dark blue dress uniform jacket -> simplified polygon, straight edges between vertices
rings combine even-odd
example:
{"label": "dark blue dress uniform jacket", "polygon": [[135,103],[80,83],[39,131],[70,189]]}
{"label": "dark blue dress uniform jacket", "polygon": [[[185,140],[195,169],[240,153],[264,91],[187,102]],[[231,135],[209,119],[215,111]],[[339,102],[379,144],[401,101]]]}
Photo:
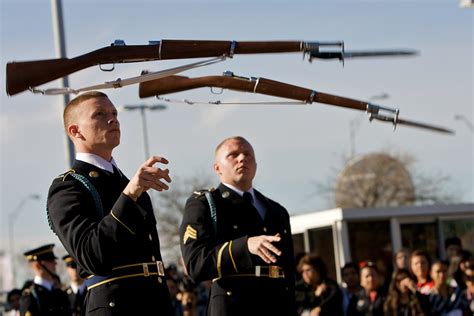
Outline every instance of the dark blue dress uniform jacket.
{"label": "dark blue dress uniform jacket", "polygon": [[[70,171],[56,178],[50,187],[47,206],[50,225],[68,252],[78,264],[78,271],[83,278],[92,275],[107,276],[111,274],[114,267],[140,263],[147,263],[161,260],[160,246],[154,214],[149,196],[145,193],[135,202],[121,192],[130,181],[123,176],[111,174],[88,163],[76,160],[73,165],[73,171],[86,177],[93,185],[100,196],[104,214],[100,214],[91,192],[79,181],[72,176]],[[170,315],[171,305],[168,291],[165,280],[156,276],[125,278],[98,286],[89,290],[86,296],[85,308],[87,315],[146,315],[150,314],[163,315]]]}
{"label": "dark blue dress uniform jacket", "polygon": [[69,303],[67,293],[59,289],[55,289],[49,290],[40,285],[33,283],[31,286],[23,290],[20,300],[20,315],[41,316],[71,316],[71,311],[69,307]]}
{"label": "dark blue dress uniform jacket", "polygon": [[[294,300],[294,261],[293,246],[288,212],[279,204],[267,198],[255,190],[256,197],[266,206],[266,215],[263,221],[256,209],[231,189],[221,184],[217,190],[212,191],[212,195],[216,208],[216,221],[214,225],[207,199],[202,192],[196,193],[187,200],[183,219],[180,228],[181,248],[186,267],[190,276],[197,282],[205,280],[214,280],[211,288],[208,314],[217,316],[238,315],[296,315]],[[274,235],[278,233],[282,237],[281,241],[273,244],[283,252],[277,262],[271,265],[277,265],[283,268],[285,278],[256,277],[256,266],[269,266],[260,258],[248,252],[247,241],[249,237],[261,235]]]}

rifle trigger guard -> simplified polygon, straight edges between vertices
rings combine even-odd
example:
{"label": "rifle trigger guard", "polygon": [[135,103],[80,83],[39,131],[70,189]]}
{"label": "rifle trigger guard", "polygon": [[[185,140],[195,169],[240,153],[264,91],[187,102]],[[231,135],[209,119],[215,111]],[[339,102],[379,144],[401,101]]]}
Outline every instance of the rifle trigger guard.
{"label": "rifle trigger guard", "polygon": [[219,90],[214,91],[213,87],[210,87],[210,90],[212,94],[219,95],[223,93],[224,89],[222,88],[221,87],[219,92]]}
{"label": "rifle trigger guard", "polygon": [[115,63],[113,63],[112,66],[112,68],[103,68],[103,66],[104,65],[100,64],[99,65],[100,70],[107,72],[112,72],[115,68]]}

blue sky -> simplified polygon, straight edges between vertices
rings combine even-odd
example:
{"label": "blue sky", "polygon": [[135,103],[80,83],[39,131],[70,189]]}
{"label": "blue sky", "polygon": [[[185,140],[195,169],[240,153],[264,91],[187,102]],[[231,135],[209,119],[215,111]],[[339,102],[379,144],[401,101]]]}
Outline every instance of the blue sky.
{"label": "blue sky", "polygon": [[[346,49],[415,49],[421,51],[418,57],[346,61],[345,67],[335,61],[327,62],[315,60],[311,65],[298,54],[236,56],[232,60],[183,73],[188,76],[217,75],[228,69],[242,76],[260,76],[347,97],[366,100],[385,91],[390,97],[379,104],[401,108],[401,117],[445,126],[457,131],[453,137],[400,126],[395,133],[388,124],[367,121],[364,113],[319,104],[274,106],[242,105],[227,106],[167,104],[168,110],[147,114],[150,152],[169,158],[171,175],[186,177],[204,173],[212,176],[213,149],[220,140],[231,135],[241,135],[252,141],[257,155],[258,169],[255,187],[284,205],[293,214],[324,209],[331,206],[321,196],[314,196],[314,182],[325,180],[350,152],[349,127],[351,120],[362,120],[356,135],[356,153],[363,154],[385,150],[412,154],[417,160],[414,169],[425,174],[442,173],[451,177],[450,190],[459,192],[462,201],[474,202],[474,135],[463,122],[454,120],[454,114],[463,115],[473,123],[473,9],[460,9],[457,1],[139,1],[64,1],[63,6],[68,57],[74,57],[108,45],[116,39],[123,39],[129,44],[146,44],[148,40],[175,39],[264,40],[345,40]],[[15,228],[19,250],[25,250],[32,241],[36,244],[57,240],[48,228],[45,216],[46,194],[52,179],[67,169],[61,117],[62,106],[60,97],[33,95],[27,91],[10,98],[2,91],[0,119],[0,165],[1,249],[6,249],[6,217],[26,195],[39,194],[42,200],[25,202]],[[55,58],[52,28],[50,1],[1,0],[1,62]],[[140,117],[138,111],[119,114],[122,127],[122,144],[114,155],[121,169],[130,177],[144,159]],[[70,85],[75,88],[138,75],[143,69],[158,70],[190,62],[186,61],[163,61],[118,65],[113,73],[105,73],[94,67],[69,76]],[[215,97],[206,88],[169,96],[200,101],[277,101],[269,97],[229,92]],[[152,104],[154,99],[139,100],[136,85],[106,92],[116,105],[145,103]],[[41,87],[58,87],[60,82],[56,81]],[[2,71],[1,83],[6,82]]]}

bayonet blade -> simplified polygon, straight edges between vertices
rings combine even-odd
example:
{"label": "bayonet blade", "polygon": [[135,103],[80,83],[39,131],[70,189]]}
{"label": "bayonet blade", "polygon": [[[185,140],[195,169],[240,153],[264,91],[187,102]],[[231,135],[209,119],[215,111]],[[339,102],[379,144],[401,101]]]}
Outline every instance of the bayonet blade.
{"label": "bayonet blade", "polygon": [[402,119],[398,118],[397,120],[397,124],[405,125],[418,128],[427,129],[433,131],[450,134],[454,135],[455,133],[454,131],[446,128],[429,124],[418,122]]}
{"label": "bayonet blade", "polygon": [[361,58],[384,57],[409,56],[418,55],[418,51],[412,50],[375,50],[373,51],[327,51],[311,52],[310,56],[311,58],[328,59],[338,59],[342,60],[346,58]]}

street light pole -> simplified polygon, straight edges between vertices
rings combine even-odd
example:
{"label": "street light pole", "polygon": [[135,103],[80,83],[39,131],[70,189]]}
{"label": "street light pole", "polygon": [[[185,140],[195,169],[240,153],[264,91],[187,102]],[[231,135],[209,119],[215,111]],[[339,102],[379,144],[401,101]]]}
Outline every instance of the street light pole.
{"label": "street light pole", "polygon": [[[62,10],[62,4],[61,0],[51,0],[51,5],[53,24],[53,30],[55,47],[56,57],[59,58],[66,58],[65,34],[64,29],[63,17]],[[71,167],[75,158],[75,152],[73,144],[71,140],[65,134],[65,138],[66,152],[65,150],[66,161],[68,165],[68,168]],[[69,87],[68,77],[69,76],[65,76],[60,79],[61,87]],[[66,107],[70,100],[69,94],[63,94],[63,107]]]}
{"label": "street light pole", "polygon": [[130,111],[139,110],[141,115],[142,125],[143,138],[144,144],[144,149],[145,159],[148,159],[150,156],[149,150],[148,135],[146,117],[146,110],[153,111],[158,110],[162,110],[166,109],[166,105],[161,104],[153,105],[140,104],[138,105],[124,105],[124,106],[119,109],[121,109],[125,111]]}
{"label": "street light pole", "polygon": [[12,269],[12,275],[13,285],[16,286],[16,268],[14,260],[15,256],[14,237],[14,230],[15,222],[21,212],[24,205],[29,199],[35,200],[39,200],[40,196],[37,194],[31,194],[26,196],[21,200],[16,208],[8,214],[8,230],[9,248],[9,252],[11,257]]}

